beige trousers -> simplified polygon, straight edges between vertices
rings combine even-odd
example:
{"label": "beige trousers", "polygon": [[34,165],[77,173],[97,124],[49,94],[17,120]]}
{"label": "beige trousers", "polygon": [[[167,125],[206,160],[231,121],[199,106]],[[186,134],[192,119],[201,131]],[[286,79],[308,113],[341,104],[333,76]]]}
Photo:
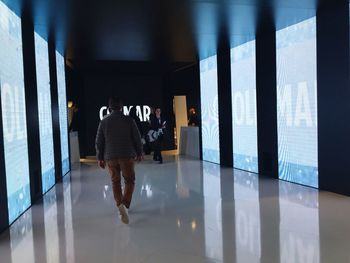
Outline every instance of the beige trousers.
{"label": "beige trousers", "polygon": [[[125,207],[129,208],[131,202],[132,196],[134,190],[135,182],[134,159],[130,158],[126,159],[118,159],[107,161],[107,165],[111,176],[113,192],[117,207],[121,204],[125,204]],[[124,193],[122,192],[121,183],[121,175],[124,179],[125,185]]]}

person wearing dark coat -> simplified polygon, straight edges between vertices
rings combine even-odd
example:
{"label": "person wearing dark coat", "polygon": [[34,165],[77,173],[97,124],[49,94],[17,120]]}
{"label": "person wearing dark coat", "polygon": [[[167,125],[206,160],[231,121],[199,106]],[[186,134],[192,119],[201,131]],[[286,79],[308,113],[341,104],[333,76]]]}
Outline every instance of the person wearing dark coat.
{"label": "person wearing dark coat", "polygon": [[[128,225],[129,221],[127,210],[130,206],[135,185],[135,160],[139,162],[143,159],[141,137],[135,122],[131,117],[126,116],[122,113],[123,105],[121,99],[116,97],[111,97],[109,101],[109,107],[113,112],[104,118],[99,124],[95,142],[96,152],[96,157],[98,161],[98,166],[103,169],[107,167],[111,177],[113,193],[117,207],[118,207],[122,222]],[[124,179],[124,191],[122,190],[121,181],[122,176]]]}
{"label": "person wearing dark coat", "polygon": [[129,115],[135,122],[139,131],[139,132],[141,136],[142,139],[144,135],[141,122],[138,116],[137,115],[135,106],[134,108],[133,106],[130,110]]}
{"label": "person wearing dark coat", "polygon": [[154,147],[154,151],[153,160],[155,161],[159,161],[160,164],[164,162],[162,157],[161,150],[163,139],[165,127],[166,122],[164,120],[161,115],[161,108],[156,106],[155,110],[154,117],[150,119],[151,125],[151,129],[157,132],[158,131],[159,132],[158,136],[153,145]]}
{"label": "person wearing dark coat", "polygon": [[189,113],[188,127],[189,126],[199,126],[199,119],[197,114],[195,108],[190,108]]}

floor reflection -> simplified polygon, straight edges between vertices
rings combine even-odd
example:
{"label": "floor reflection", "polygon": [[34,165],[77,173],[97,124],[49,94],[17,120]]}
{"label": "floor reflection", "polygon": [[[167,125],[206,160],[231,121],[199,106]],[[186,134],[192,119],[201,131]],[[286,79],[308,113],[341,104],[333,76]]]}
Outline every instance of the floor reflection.
{"label": "floor reflection", "polygon": [[75,263],[75,256],[74,235],[73,221],[72,214],[72,204],[71,185],[70,177],[66,177],[63,182],[64,194],[64,208],[65,230],[65,234],[66,258],[66,262],[73,263]]}
{"label": "floor reflection", "polygon": [[261,254],[260,231],[260,217],[258,175],[236,170],[234,174],[234,189],[236,225],[236,236],[237,262],[248,262],[255,263],[260,262]]}
{"label": "floor reflection", "polygon": [[[191,160],[184,162],[180,159],[177,163],[177,174],[176,189],[177,195],[181,198],[189,198],[191,192],[198,194],[202,194],[203,190],[202,183],[202,173],[203,167],[202,163],[195,160]],[[190,174],[189,171],[193,171]]]}
{"label": "floor reflection", "polygon": [[205,239],[205,243],[206,257],[214,259],[223,260],[223,251],[222,228],[222,221],[221,198],[221,194],[220,167],[217,165],[209,163],[203,163],[203,184],[204,206],[204,223]]}
{"label": "floor reflection", "polygon": [[81,183],[82,178],[82,174],[81,174],[83,170],[86,165],[82,164],[73,164],[72,166],[72,170],[69,177],[71,184],[71,202],[72,204],[76,203],[79,199],[82,191],[82,181]]}
{"label": "floor reflection", "polygon": [[44,263],[64,263],[129,262],[133,263],[176,262],[202,262],[213,263],[224,262],[253,263],[296,262],[301,263],[350,262],[348,250],[350,246],[350,198],[317,191],[311,188],[262,177],[242,171],[221,167],[215,164],[180,158],[166,158],[163,166],[147,159],[136,167],[136,185],[130,213],[130,225],[125,225],[120,222],[112,192],[110,178],[105,170],[98,169],[95,164],[77,166],[70,176],[67,176],[44,196],[42,203],[37,203],[13,224],[10,229],[0,235],[0,262],[9,263],[35,262]]}
{"label": "floor reflection", "polygon": [[280,262],[285,263],[299,262],[302,263],[316,263],[320,262],[319,226],[318,205],[318,191],[314,189],[309,188],[284,182],[280,182],[280,212],[281,216],[280,229],[280,241],[281,257]]}
{"label": "floor reflection", "polygon": [[45,213],[44,216],[44,223],[46,242],[46,248],[47,262],[58,263],[60,262],[59,239],[58,227],[57,216],[57,205],[56,192],[56,188],[53,188],[44,196],[43,203]]}
{"label": "floor reflection", "polygon": [[1,262],[5,262],[12,263],[11,246],[10,235],[9,231],[6,231],[0,235],[0,256]]}
{"label": "floor reflection", "polygon": [[263,177],[259,177],[259,190],[260,212],[261,239],[261,263],[280,262],[280,237],[279,226],[280,222],[279,189],[279,185],[277,180],[273,180]]}
{"label": "floor reflection", "polygon": [[29,262],[35,262],[34,253],[33,239],[32,216],[32,212],[33,211],[29,210],[20,217],[10,229],[10,239],[11,253],[12,263]]}

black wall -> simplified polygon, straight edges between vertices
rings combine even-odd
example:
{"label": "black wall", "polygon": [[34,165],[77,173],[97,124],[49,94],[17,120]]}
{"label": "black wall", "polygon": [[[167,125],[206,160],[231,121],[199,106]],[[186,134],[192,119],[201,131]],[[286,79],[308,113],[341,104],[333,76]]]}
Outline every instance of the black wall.
{"label": "black wall", "polygon": [[163,104],[163,81],[162,74],[149,70],[153,66],[146,63],[130,62],[90,62],[87,67],[79,70],[75,69],[68,74],[70,80],[76,85],[72,87],[72,82],[68,81],[68,90],[69,98],[79,105],[80,109],[79,120],[80,124],[79,135],[81,143],[81,156],[95,156],[95,138],[98,125],[100,121],[99,114],[101,106],[108,106],[108,99],[112,96],[117,96],[122,98],[124,105],[129,106],[144,105],[165,107]]}
{"label": "black wall", "polygon": [[195,107],[199,115],[200,103],[200,91],[199,68],[197,63],[191,63],[191,64],[180,67],[169,74],[169,85],[164,89],[164,93],[168,93],[173,96],[176,95],[186,95],[187,108]]}
{"label": "black wall", "polygon": [[120,62],[97,61],[89,62],[85,68],[71,69],[67,71],[68,89],[68,99],[73,101],[79,105],[80,111],[79,117],[80,119],[79,132],[81,152],[82,156],[95,156],[95,138],[97,129],[99,122],[99,111],[102,106],[108,106],[108,98],[111,96],[118,96],[123,99],[124,105],[131,106],[141,105],[158,106],[162,107],[162,113],[167,122],[167,128],[163,148],[165,150],[175,148],[174,137],[175,117],[173,111],[173,97],[177,95],[186,95],[188,107],[200,108],[199,83],[199,74],[197,64],[184,64],[168,66],[163,67],[156,63],[150,62]]}
{"label": "black wall", "polygon": [[319,189],[350,195],[350,167],[349,163],[350,157],[350,104],[349,37],[349,4],[347,0],[340,0],[335,2],[331,1],[321,1],[321,5],[317,14],[317,28],[318,86],[318,136],[319,158]]}

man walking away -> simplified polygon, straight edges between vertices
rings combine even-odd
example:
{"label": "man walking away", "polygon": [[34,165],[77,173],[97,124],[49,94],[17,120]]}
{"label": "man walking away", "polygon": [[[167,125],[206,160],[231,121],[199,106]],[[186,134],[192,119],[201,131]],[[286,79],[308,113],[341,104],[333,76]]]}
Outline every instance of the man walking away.
{"label": "man walking away", "polygon": [[[96,137],[96,154],[99,167],[104,169],[106,165],[111,176],[114,197],[123,223],[128,224],[129,220],[128,214],[126,208],[129,208],[134,190],[135,181],[134,160],[140,162],[142,159],[142,146],[140,134],[134,120],[132,118],[123,115],[122,110],[123,106],[120,98],[113,97],[109,99],[109,106],[111,113],[102,120],[99,125]],[[121,175],[123,176],[125,184],[124,194],[122,191],[121,184]]]}

